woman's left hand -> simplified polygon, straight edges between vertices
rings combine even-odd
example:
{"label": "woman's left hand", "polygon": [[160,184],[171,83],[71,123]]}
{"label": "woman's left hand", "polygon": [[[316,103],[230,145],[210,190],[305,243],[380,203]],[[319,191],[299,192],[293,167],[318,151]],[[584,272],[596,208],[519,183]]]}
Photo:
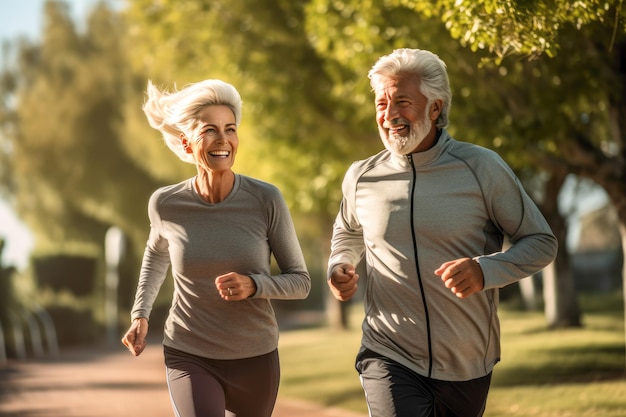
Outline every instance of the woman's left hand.
{"label": "woman's left hand", "polygon": [[254,280],[250,277],[233,272],[232,272],[219,276],[215,280],[215,285],[220,295],[224,300],[231,301],[243,300],[255,294],[257,289]]}

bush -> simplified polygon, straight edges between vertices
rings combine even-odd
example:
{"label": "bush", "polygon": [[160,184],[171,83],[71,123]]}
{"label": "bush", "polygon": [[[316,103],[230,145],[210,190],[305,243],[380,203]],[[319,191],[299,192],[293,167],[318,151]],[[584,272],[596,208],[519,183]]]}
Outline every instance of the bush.
{"label": "bush", "polygon": [[33,259],[34,268],[38,286],[42,288],[49,288],[55,292],[66,290],[77,296],[82,296],[91,295],[95,286],[97,259],[92,257],[75,255],[54,255],[43,257]]}

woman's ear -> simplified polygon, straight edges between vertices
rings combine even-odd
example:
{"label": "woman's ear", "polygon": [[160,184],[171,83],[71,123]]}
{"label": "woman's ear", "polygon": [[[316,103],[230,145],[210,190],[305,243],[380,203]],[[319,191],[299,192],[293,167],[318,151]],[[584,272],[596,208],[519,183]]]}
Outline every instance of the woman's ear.
{"label": "woman's ear", "polygon": [[183,148],[183,150],[187,153],[193,153],[193,152],[190,145],[189,146],[189,141],[183,132],[179,136],[181,140],[181,144]]}

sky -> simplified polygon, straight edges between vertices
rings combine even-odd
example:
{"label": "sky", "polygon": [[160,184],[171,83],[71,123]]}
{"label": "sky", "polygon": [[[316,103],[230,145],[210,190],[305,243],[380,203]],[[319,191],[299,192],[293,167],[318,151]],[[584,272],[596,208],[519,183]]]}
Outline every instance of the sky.
{"label": "sky", "polygon": [[[0,40],[13,39],[20,37],[26,37],[33,40],[38,39],[41,29],[43,10],[45,0],[0,0]],[[0,200],[0,238],[4,239],[6,244],[2,256],[2,265],[12,265],[20,269],[27,267],[30,253],[34,245],[34,240],[27,228],[20,220],[5,201]],[[97,0],[65,0],[70,8],[70,13],[79,26]]]}

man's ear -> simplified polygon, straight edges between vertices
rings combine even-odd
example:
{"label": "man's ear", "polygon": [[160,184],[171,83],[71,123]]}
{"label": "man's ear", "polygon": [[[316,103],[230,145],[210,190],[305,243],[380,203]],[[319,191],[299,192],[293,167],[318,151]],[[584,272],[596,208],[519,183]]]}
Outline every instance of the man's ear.
{"label": "man's ear", "polygon": [[443,104],[442,100],[438,99],[431,103],[430,110],[430,116],[431,120],[436,120],[439,116],[441,113],[443,108]]}

